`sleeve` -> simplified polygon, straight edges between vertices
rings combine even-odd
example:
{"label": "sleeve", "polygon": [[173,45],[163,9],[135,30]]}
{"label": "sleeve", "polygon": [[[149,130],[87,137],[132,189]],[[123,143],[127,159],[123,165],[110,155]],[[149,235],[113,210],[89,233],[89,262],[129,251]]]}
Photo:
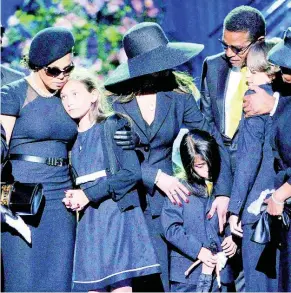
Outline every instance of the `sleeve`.
{"label": "sleeve", "polygon": [[189,129],[193,129],[197,128],[205,131],[211,134],[215,139],[218,144],[221,162],[219,176],[214,186],[213,194],[216,196],[222,195],[229,196],[231,192],[232,181],[232,177],[230,161],[229,153],[223,143],[223,141],[220,133],[217,129],[213,122],[209,122],[201,112],[198,107],[192,95],[188,95],[186,99],[184,113],[184,125]]}
{"label": "sleeve", "polygon": [[114,140],[116,153],[115,154],[119,164],[119,169],[116,174],[111,175],[106,178],[100,182],[98,182],[88,188],[84,189],[85,193],[91,201],[98,202],[105,198],[110,197],[115,201],[119,203],[119,208],[124,209],[130,206],[139,206],[139,201],[136,190],[136,186],[141,179],[141,171],[139,162],[136,154],[134,150],[123,150],[121,146],[117,146]]}
{"label": "sleeve", "polygon": [[156,177],[158,172],[159,168],[151,166],[152,165],[147,164],[145,168],[145,166],[143,166],[142,171],[142,180],[145,186],[146,186],[149,193],[149,194],[153,194],[154,190]]}
{"label": "sleeve", "polygon": [[6,142],[6,135],[4,127],[3,127],[1,123],[1,161],[2,163],[5,159],[8,153],[8,146]]}
{"label": "sleeve", "polygon": [[210,122],[214,122],[214,118],[212,109],[211,104],[211,98],[209,93],[207,77],[208,67],[207,59],[205,59],[203,65],[202,72],[200,90],[201,88],[200,107],[201,111],[207,119]]}
{"label": "sleeve", "polygon": [[262,158],[263,146],[265,133],[266,115],[264,116],[256,116],[248,118],[243,118],[240,125],[237,155],[237,161],[233,185],[229,207],[229,212],[238,215],[240,212],[254,183],[259,170],[259,168]]}
{"label": "sleeve", "polygon": [[183,226],[184,220],[183,215],[184,207],[177,206],[172,204],[169,199],[165,198],[164,205],[162,210],[161,219],[163,229],[166,240],[178,249],[184,254],[193,259],[194,261],[197,257],[203,245],[195,236],[187,234],[187,233]]}
{"label": "sleeve", "polygon": [[16,93],[15,94],[15,89],[10,85],[6,85],[2,87],[1,88],[1,114],[11,116],[18,117],[20,110],[20,100]]}
{"label": "sleeve", "polygon": [[94,180],[96,181],[88,186],[88,184],[81,184],[81,188],[84,192],[90,201],[97,203],[99,203],[107,199],[111,198],[111,194],[110,187],[108,183],[108,179],[103,179],[105,180]]}

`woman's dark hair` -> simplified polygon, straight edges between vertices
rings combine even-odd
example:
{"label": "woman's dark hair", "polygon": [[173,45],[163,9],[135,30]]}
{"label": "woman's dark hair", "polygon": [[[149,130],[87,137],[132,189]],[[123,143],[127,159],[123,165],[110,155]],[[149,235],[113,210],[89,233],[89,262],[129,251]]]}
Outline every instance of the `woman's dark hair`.
{"label": "woman's dark hair", "polygon": [[182,72],[171,70],[165,70],[158,72],[154,73],[137,77],[117,84],[115,86],[111,86],[111,92],[119,96],[118,99],[120,102],[125,103],[131,101],[135,96],[145,94],[153,94],[159,92],[175,91],[183,93],[191,93],[197,100],[200,98],[200,94],[193,80],[193,77],[184,72]]}
{"label": "woman's dark hair", "polygon": [[206,132],[201,130],[196,129],[190,131],[184,135],[181,141],[180,148],[180,153],[181,159],[185,172],[185,179],[190,183],[195,183],[202,184],[205,182],[205,178],[200,177],[196,172],[194,168],[194,163],[196,156],[200,155],[203,160],[207,163],[209,171],[209,178],[212,182],[216,182],[220,171],[220,157],[217,144],[214,138],[210,134]]}
{"label": "woman's dark hair", "polygon": [[239,6],[234,9],[225,17],[224,21],[223,30],[227,30],[233,32],[249,32],[250,41],[256,41],[260,37],[265,36],[266,32],[266,25],[264,17],[260,11],[252,7],[248,6]]}

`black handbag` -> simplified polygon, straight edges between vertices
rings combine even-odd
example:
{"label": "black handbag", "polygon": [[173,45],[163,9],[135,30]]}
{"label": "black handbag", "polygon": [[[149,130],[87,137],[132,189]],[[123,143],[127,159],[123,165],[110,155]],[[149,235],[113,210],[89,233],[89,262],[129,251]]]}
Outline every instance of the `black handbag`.
{"label": "black handbag", "polygon": [[1,185],[1,205],[7,206],[13,213],[17,213],[19,215],[33,215],[37,214],[39,208],[43,197],[43,189],[42,184],[28,183],[21,183],[16,181],[11,184],[5,184]]}
{"label": "black handbag", "polygon": [[286,241],[285,238],[284,231],[288,231],[290,226],[291,208],[288,204],[285,204],[283,212],[279,221],[278,217],[269,215],[266,210],[263,211],[260,218],[256,224],[254,231],[252,235],[251,240],[257,243],[261,244],[265,244],[271,242],[273,236],[277,242],[284,245]]}

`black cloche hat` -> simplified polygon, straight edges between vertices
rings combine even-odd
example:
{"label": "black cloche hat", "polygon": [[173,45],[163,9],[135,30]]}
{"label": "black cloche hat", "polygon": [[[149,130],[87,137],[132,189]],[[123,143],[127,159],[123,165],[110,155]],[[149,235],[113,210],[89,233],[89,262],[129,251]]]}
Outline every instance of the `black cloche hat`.
{"label": "black cloche hat", "polygon": [[42,30],[36,34],[32,40],[29,51],[29,64],[40,68],[44,67],[61,58],[72,51],[75,41],[72,33],[68,29],[60,27],[51,27]]}

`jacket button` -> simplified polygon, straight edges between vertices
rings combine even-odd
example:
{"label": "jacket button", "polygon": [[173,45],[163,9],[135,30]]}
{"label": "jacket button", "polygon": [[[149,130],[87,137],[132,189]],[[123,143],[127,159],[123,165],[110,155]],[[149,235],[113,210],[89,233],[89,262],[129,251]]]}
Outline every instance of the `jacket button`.
{"label": "jacket button", "polygon": [[148,145],[144,147],[144,151],[147,152],[149,151],[149,146]]}
{"label": "jacket button", "polygon": [[282,220],[282,217],[280,216],[278,216],[278,220]]}

